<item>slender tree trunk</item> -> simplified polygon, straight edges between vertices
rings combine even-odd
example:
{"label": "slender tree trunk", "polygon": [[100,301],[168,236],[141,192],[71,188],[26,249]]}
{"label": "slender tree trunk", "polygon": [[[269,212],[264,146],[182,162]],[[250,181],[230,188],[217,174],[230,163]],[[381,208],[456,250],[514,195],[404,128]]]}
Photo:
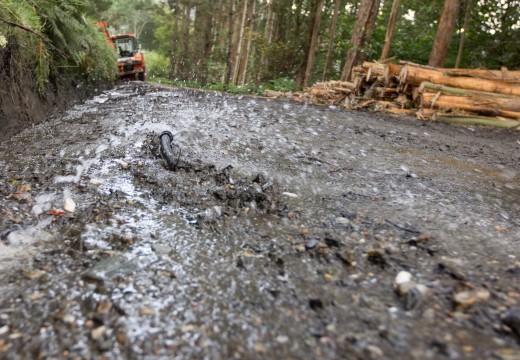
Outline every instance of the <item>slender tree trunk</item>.
{"label": "slender tree trunk", "polygon": [[174,80],[175,76],[178,66],[178,60],[177,58],[179,42],[179,24],[180,18],[179,9],[178,5],[174,5],[173,31],[172,36],[172,45],[170,53],[170,61],[169,76],[169,80]]}
{"label": "slender tree trunk", "polygon": [[461,34],[460,35],[460,39],[457,56],[455,66],[455,68],[459,68],[460,66],[464,48],[465,38],[468,29],[469,19],[471,13],[471,9],[472,1],[470,0],[465,0],[465,9],[464,22]]}
{"label": "slender tree trunk", "polygon": [[190,80],[202,83],[202,76],[201,72],[202,68],[202,61],[204,61],[203,54],[204,41],[205,27],[205,18],[204,14],[205,10],[205,5],[202,1],[195,5],[195,9],[194,30],[192,36],[193,40],[191,62],[192,71],[190,75]]}
{"label": "slender tree trunk", "polygon": [[255,11],[255,0],[249,0],[247,8],[247,13],[246,26],[244,36],[244,41],[241,52],[240,57],[238,72],[237,85],[242,86],[246,83],[247,68],[249,57],[250,46],[253,32],[253,28]]}
{"label": "slender tree trunk", "polygon": [[363,61],[363,50],[365,43],[370,40],[379,8],[380,0],[361,0],[358,9],[354,31],[353,31],[350,43],[350,48],[347,54],[341,77],[341,80],[345,81],[350,79],[353,67]]}
{"label": "slender tree trunk", "polygon": [[[267,50],[269,45],[271,44],[273,31],[273,22],[274,18],[273,5],[273,0],[267,4],[268,10],[265,29],[264,34],[265,48],[262,50],[260,62],[260,73],[263,73],[267,71],[268,64],[267,55]],[[259,74],[260,76],[263,74]]]}
{"label": "slender tree trunk", "polygon": [[235,37],[232,54],[231,55],[232,66],[231,79],[231,83],[236,84],[238,79],[239,61],[242,50],[243,37],[245,29],[247,10],[247,6],[248,0],[240,0],[240,7],[237,19],[236,26]]}
{"label": "slender tree trunk", "polygon": [[324,0],[318,0],[316,5],[314,18],[312,28],[311,38],[309,48],[302,85],[304,87],[308,86],[309,81],[311,77],[312,71],[314,65],[314,61],[317,48],[321,19],[322,15],[322,11]]}
{"label": "slender tree trunk", "polygon": [[230,82],[233,70],[233,51],[235,50],[233,41],[234,31],[233,20],[235,0],[229,0],[228,7],[228,22],[227,45],[227,69],[224,81],[225,84],[229,84]]}
{"label": "slender tree trunk", "polygon": [[329,32],[329,43],[326,58],[322,78],[323,81],[326,78],[331,64],[332,56],[334,45],[334,40],[336,32],[337,22],[341,0],[335,0],[335,3],[333,15]]}
{"label": "slender tree trunk", "polygon": [[183,80],[188,80],[190,72],[190,37],[190,27],[191,21],[190,19],[191,7],[189,3],[185,5],[184,11],[183,22],[182,47],[182,53],[181,57],[179,73],[179,77]]}
{"label": "slender tree trunk", "polygon": [[445,0],[444,7],[440,18],[439,23],[429,59],[429,65],[436,67],[443,67],[448,54],[449,48],[460,6],[460,0]]}
{"label": "slender tree trunk", "polygon": [[389,20],[383,48],[381,56],[381,60],[385,60],[389,57],[392,43],[393,39],[394,31],[398,16],[400,5],[400,0],[394,0],[393,3]]}

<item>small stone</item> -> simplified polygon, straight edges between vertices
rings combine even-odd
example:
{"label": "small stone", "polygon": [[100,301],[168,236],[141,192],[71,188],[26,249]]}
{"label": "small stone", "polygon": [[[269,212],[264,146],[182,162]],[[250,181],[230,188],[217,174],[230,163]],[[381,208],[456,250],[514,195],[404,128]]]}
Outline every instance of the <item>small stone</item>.
{"label": "small stone", "polygon": [[45,294],[40,292],[34,292],[28,296],[30,300],[34,301],[39,300],[45,297]]}
{"label": "small stone", "polygon": [[105,326],[101,326],[96,328],[91,331],[91,338],[94,340],[100,339],[103,336],[107,329]]}
{"label": "small stone", "polygon": [[10,326],[6,325],[2,327],[0,327],[0,336],[2,336],[8,333],[9,329],[9,327]]}
{"label": "small stone", "polygon": [[90,178],[90,183],[94,185],[100,185],[101,183],[102,182],[98,179],[92,178],[91,180]]}
{"label": "small stone", "polygon": [[284,335],[280,335],[276,337],[276,342],[278,342],[280,344],[287,344],[285,343],[289,342],[289,338],[286,336]]}
{"label": "small stone", "polygon": [[295,246],[295,250],[298,252],[302,252],[305,251],[305,246],[301,244],[299,244]]}
{"label": "small stone", "polygon": [[516,307],[510,309],[503,315],[502,316],[502,323],[508,327],[513,333],[517,338],[519,341],[520,339],[520,308]]}
{"label": "small stone", "polygon": [[118,162],[121,166],[121,168],[126,169],[130,168],[129,167],[129,164],[126,162],[122,160],[119,159],[115,161]]}
{"label": "small stone", "polygon": [[63,205],[64,210],[65,210],[72,213],[73,212],[74,212],[76,207],[76,203],[70,198],[66,198],[64,202],[64,207]]}
{"label": "small stone", "polygon": [[350,249],[343,249],[345,250],[336,252],[336,257],[340,259],[345,265],[350,266],[354,266],[356,265],[355,258]]}
{"label": "small stone", "polygon": [[265,353],[267,350],[264,344],[260,343],[255,343],[254,346],[254,351],[261,354]]}
{"label": "small stone", "polygon": [[345,226],[347,226],[351,224],[351,221],[347,218],[341,217],[339,217],[335,219],[335,223],[338,225]]}
{"label": "small stone", "polygon": [[324,239],[325,244],[329,247],[339,247],[340,245],[340,241],[329,236],[326,236]]}
{"label": "small stone", "polygon": [[307,242],[306,241],[305,247],[307,250],[311,250],[317,247],[319,243],[319,241],[314,239]]}
{"label": "small stone", "polygon": [[149,307],[145,307],[140,310],[140,314],[141,316],[150,315],[155,315],[156,313],[155,309]]}
{"label": "small stone", "polygon": [[489,300],[490,294],[488,290],[483,288],[477,288],[472,290],[462,291],[454,295],[453,300],[458,309],[463,309],[468,307],[478,302],[485,302]]}
{"label": "small stone", "polygon": [[70,314],[65,314],[67,315],[63,316],[63,322],[67,324],[71,324],[75,322],[75,318],[74,316]]}
{"label": "small stone", "polygon": [[324,276],[324,280],[327,282],[333,282],[335,279],[334,275],[327,273],[325,273]]}
{"label": "small stone", "polygon": [[293,193],[287,192],[283,192],[282,195],[290,198],[298,198],[298,195]]}
{"label": "small stone", "polygon": [[438,265],[440,269],[451,276],[455,279],[465,281],[467,278],[466,274],[463,272],[462,267],[462,261],[461,261],[457,259],[451,259],[443,257],[439,263]]}
{"label": "small stone", "polygon": [[502,360],[516,360],[520,359],[520,351],[510,348],[506,348],[504,349],[500,349],[494,352],[494,354],[493,354],[497,359]]}
{"label": "small stone", "polygon": [[402,271],[398,273],[394,281],[394,287],[397,287],[412,280],[412,274],[406,271]]}
{"label": "small stone", "polygon": [[371,249],[366,252],[367,258],[371,263],[384,267],[388,264],[385,257],[384,250],[380,249]]}

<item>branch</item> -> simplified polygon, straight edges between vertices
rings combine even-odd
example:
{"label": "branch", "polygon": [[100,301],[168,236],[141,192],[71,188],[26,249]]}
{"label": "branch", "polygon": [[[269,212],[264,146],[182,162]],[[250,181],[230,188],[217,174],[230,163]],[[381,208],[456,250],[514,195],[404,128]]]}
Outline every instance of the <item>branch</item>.
{"label": "branch", "polygon": [[41,34],[31,29],[17,23],[4,19],[0,17],[0,21],[3,22],[9,26],[16,27],[17,27],[25,31],[33,34],[40,38],[48,47],[54,50],[60,54],[63,58],[67,58],[67,57],[62,51],[57,48],[48,40]]}

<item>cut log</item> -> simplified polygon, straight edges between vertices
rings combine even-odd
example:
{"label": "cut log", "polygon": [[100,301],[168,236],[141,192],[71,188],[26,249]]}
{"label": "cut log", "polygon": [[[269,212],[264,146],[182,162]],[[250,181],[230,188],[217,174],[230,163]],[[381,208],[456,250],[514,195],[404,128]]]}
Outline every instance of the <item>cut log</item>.
{"label": "cut log", "polygon": [[398,65],[391,63],[390,63],[386,65],[385,70],[383,75],[385,79],[385,86],[388,87],[393,80],[398,77],[401,71],[401,67]]}
{"label": "cut log", "polygon": [[386,65],[384,64],[369,62],[364,62],[362,66],[363,68],[366,72],[366,80],[370,82],[372,77],[379,77],[384,75],[386,67]]}
{"label": "cut log", "polygon": [[279,91],[275,91],[267,89],[266,89],[263,94],[263,96],[271,98],[278,98],[283,97],[287,94],[286,93]]}
{"label": "cut log", "polygon": [[400,72],[399,80],[401,84],[409,84],[418,86],[423,82],[427,82],[466,89],[473,90],[520,96],[520,86],[512,84],[508,84],[498,81],[483,79],[464,77],[450,77],[437,70],[433,70],[409,65],[405,65]]}
{"label": "cut log", "polygon": [[520,99],[518,96],[502,94],[472,90],[450,87],[432,83],[428,82],[422,82],[418,89],[420,93],[427,91],[441,92],[445,94],[459,95],[464,96],[470,96],[498,98],[516,99],[516,100],[520,101]]}
{"label": "cut log", "polygon": [[[438,93],[423,93],[421,96],[420,106],[424,108],[435,108],[449,110],[462,110],[469,111],[480,114],[494,116],[498,115],[515,119],[520,119],[520,112],[514,110],[519,104],[518,102],[506,103],[512,99],[503,99],[499,98],[491,99],[451,95],[445,95]],[[513,108],[514,109],[503,108],[502,105]],[[502,101],[502,103],[498,103],[497,101]]]}
{"label": "cut log", "polygon": [[494,118],[492,117],[467,116],[459,115],[441,115],[437,114],[433,116],[433,120],[450,124],[469,125],[482,125],[491,126],[510,129],[520,130],[520,122],[515,120]]}
{"label": "cut log", "polygon": [[460,76],[480,78],[484,79],[519,82],[520,80],[520,71],[510,71],[506,69],[504,71],[500,70],[476,69],[440,69],[444,74],[450,76]]}

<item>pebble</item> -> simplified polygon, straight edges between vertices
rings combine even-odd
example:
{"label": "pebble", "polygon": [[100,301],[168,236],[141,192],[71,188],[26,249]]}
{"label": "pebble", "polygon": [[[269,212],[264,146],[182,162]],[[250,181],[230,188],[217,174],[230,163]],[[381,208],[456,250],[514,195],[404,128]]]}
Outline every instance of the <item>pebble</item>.
{"label": "pebble", "polygon": [[311,240],[307,242],[306,241],[305,247],[307,250],[311,250],[315,248],[316,248],[319,243],[319,241],[317,240]]}
{"label": "pebble", "polygon": [[298,198],[298,195],[293,193],[287,192],[283,192],[282,195],[290,198]]}
{"label": "pebble", "polygon": [[63,205],[64,210],[65,210],[72,213],[73,212],[74,212],[76,207],[76,203],[70,198],[66,198],[64,202],[64,207]]}
{"label": "pebble", "polygon": [[347,218],[341,217],[339,217],[335,219],[335,223],[338,225],[346,226],[350,225],[351,221]]}
{"label": "pebble", "polygon": [[6,325],[0,328],[0,336],[2,336],[6,334],[7,334],[8,330],[9,332],[9,327],[10,326]]}
{"label": "pebble", "polygon": [[412,279],[412,274],[406,271],[403,271],[399,272],[394,281],[394,287],[398,287],[400,285],[411,281]]}
{"label": "pebble", "polygon": [[468,307],[478,302],[485,302],[489,300],[490,294],[488,290],[483,288],[477,288],[472,290],[462,291],[454,295],[453,300],[456,305],[458,309],[463,309]]}
{"label": "pebble", "polygon": [[91,331],[91,338],[94,340],[100,339],[106,331],[108,329],[104,326],[101,326],[96,328]]}
{"label": "pebble", "polygon": [[90,183],[94,185],[100,185],[101,183],[102,182],[98,179],[92,178],[91,180],[90,178]]}
{"label": "pebble", "polygon": [[289,338],[287,336],[283,335],[279,335],[278,337],[277,335],[276,342],[278,342],[280,344],[287,344],[285,343],[289,342]]}
{"label": "pebble", "polygon": [[129,168],[129,164],[126,162],[122,160],[116,160],[116,162],[118,162],[121,166],[121,168],[126,169],[127,169]]}

